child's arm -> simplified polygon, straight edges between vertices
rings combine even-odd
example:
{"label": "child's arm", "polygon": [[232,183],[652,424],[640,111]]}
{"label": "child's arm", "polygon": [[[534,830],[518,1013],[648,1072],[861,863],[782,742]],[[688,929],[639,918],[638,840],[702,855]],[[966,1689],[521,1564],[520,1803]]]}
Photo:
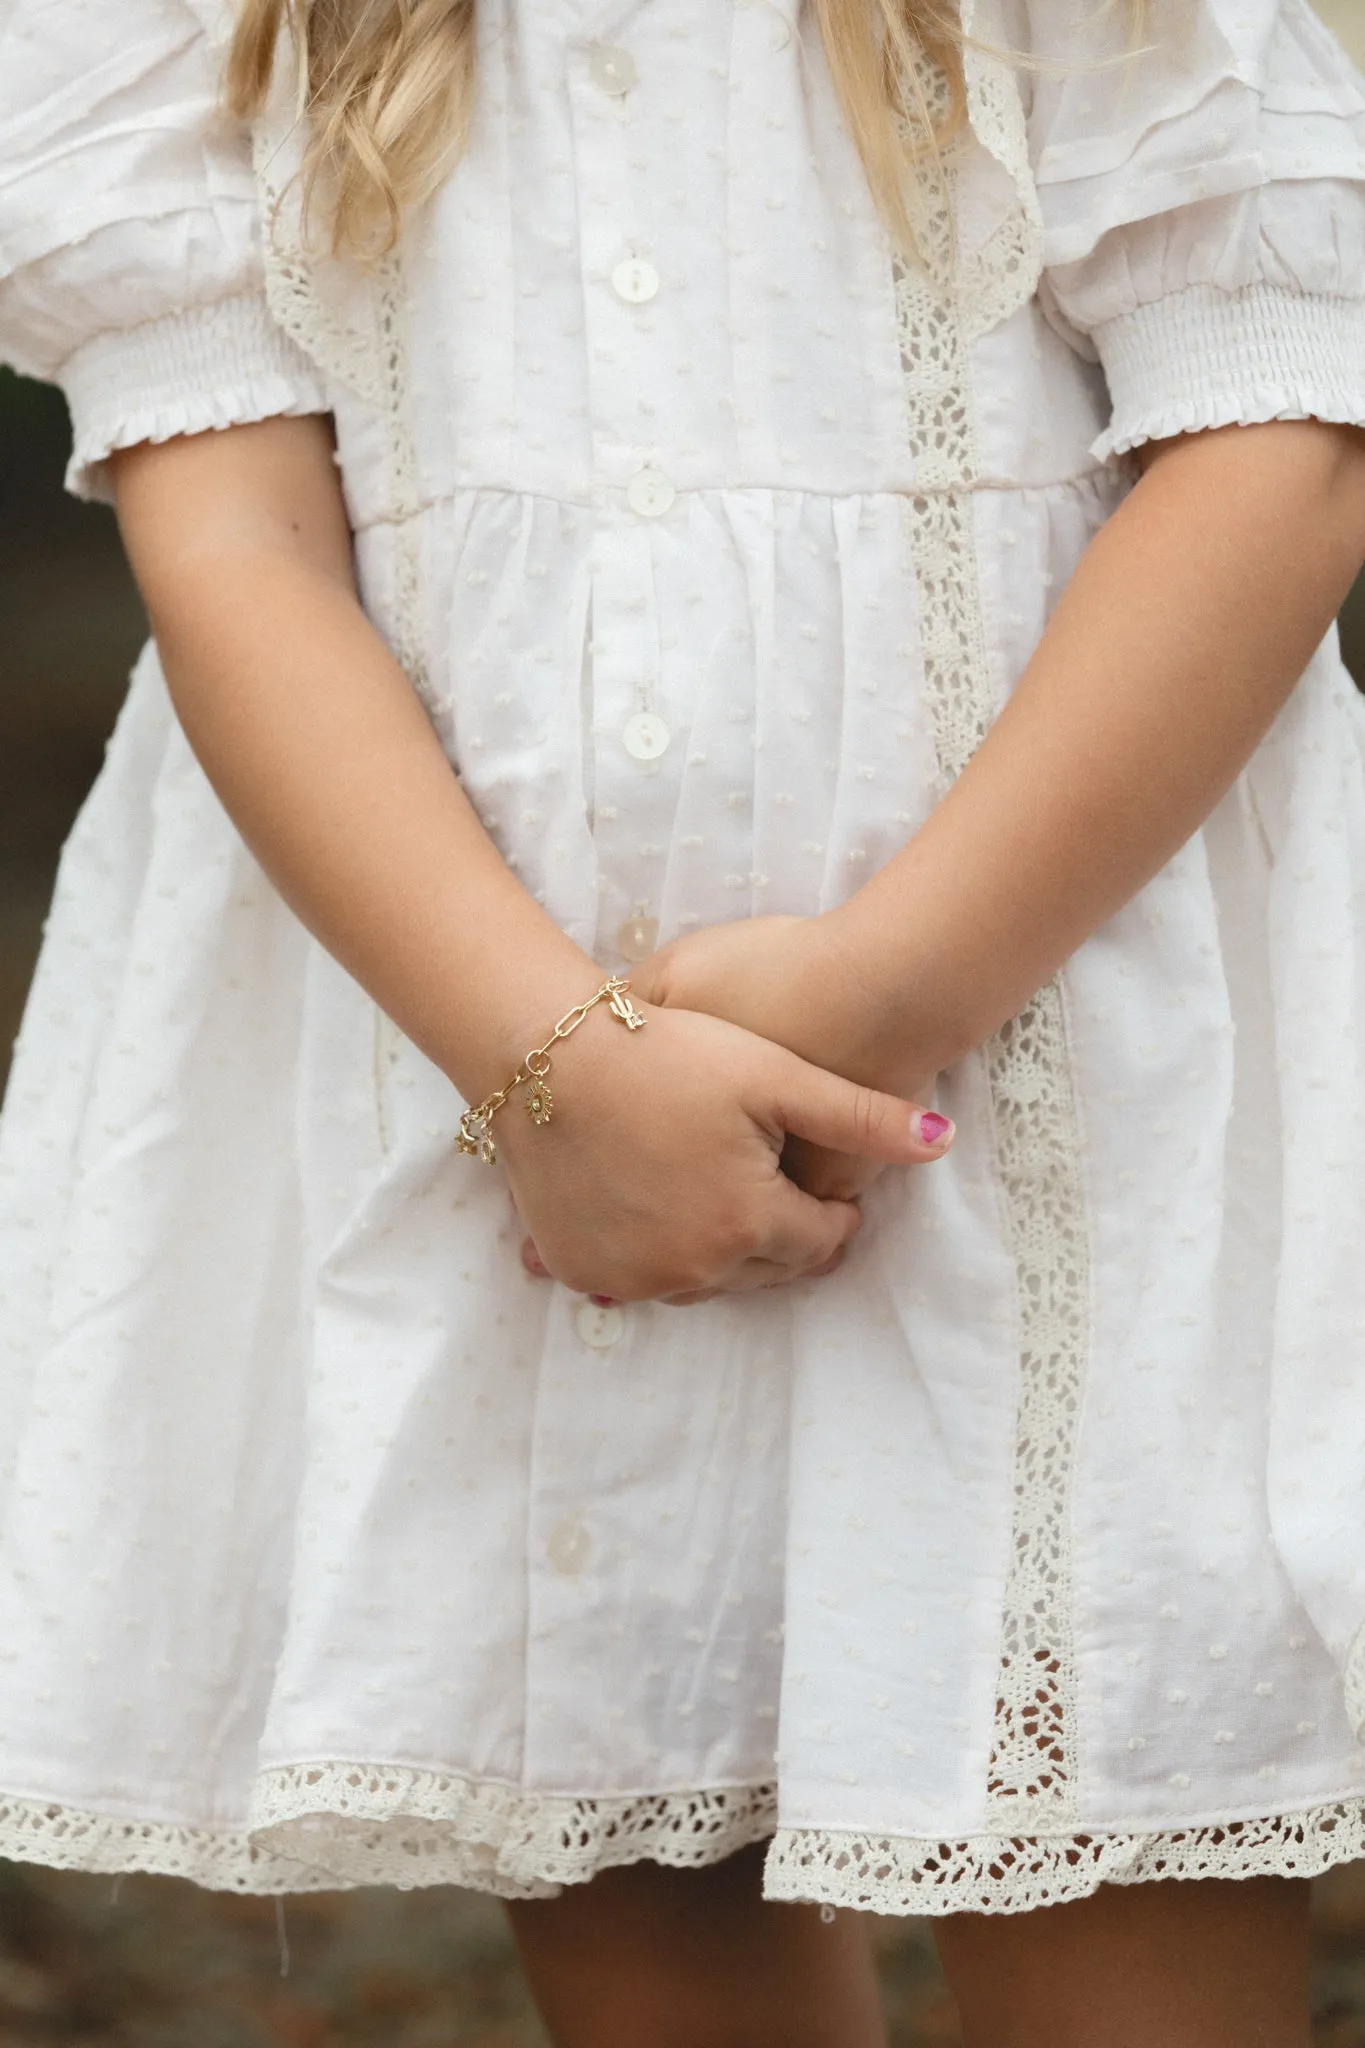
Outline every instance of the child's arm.
{"label": "child's arm", "polygon": [[1227,429],[1155,445],[1140,483],[1091,544],[1014,694],[958,783],[902,852],[840,909],[816,920],[767,920],[701,933],[666,950],[639,979],[655,1000],[710,1008],[842,1072],[892,1088],[950,1064],[1016,1012],[1088,935],[1142,887],[1200,825],[1245,765],[1321,642],[1365,555],[1365,433],[1305,422]]}
{"label": "child's arm", "polygon": [[[284,419],[127,450],[112,462],[121,525],[155,628],[173,700],[191,743],[244,837],[298,915],[473,1102],[502,1084],[562,1014],[601,985],[603,974],[522,889],[481,828],[405,676],[360,609],[327,422]],[[920,1140],[909,1108],[808,1067],[782,1049],[716,1019],[654,1011],[645,1031],[627,1036],[603,1009],[556,1052],[554,1122],[533,1129],[515,1097],[495,1126],[518,1205],[552,1271],[574,1287],[629,1298],[770,1285],[826,1266],[858,1226],[855,1209],[801,1195],[776,1165],[788,1129],[867,1156],[909,1162],[938,1156]]]}

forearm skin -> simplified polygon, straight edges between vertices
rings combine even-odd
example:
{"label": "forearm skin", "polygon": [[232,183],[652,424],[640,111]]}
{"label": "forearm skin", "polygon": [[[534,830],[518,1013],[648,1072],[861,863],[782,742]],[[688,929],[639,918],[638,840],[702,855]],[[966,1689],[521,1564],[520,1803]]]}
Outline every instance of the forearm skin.
{"label": "forearm skin", "polygon": [[955,787],[901,852],[832,918],[841,959],[873,1017],[884,1073],[947,1067],[1013,1016],[1090,934],[1142,888],[1204,821],[1253,754],[1326,634],[1365,556],[1365,433],[1302,422],[1223,430],[1156,445],[1137,486],[1092,542],[1011,699]]}
{"label": "forearm skin", "polygon": [[359,606],[327,423],[310,419],[277,421],[130,451],[116,460],[115,485],[124,540],[148,606],[173,702],[191,745],[248,845],[297,915],[418,1044],[474,1100],[505,1079],[510,1061],[600,978],[591,960],[565,936],[512,875],[473,812],[409,682]]}
{"label": "forearm skin", "polygon": [[[1262,739],[1328,628],[1365,554],[1365,435],[1306,422],[1227,430],[1158,445],[1138,486],[1092,542],[1013,696],[959,781],[907,847],[826,923],[862,1016],[860,1071],[925,1073],[950,1064],[996,1029],[1199,828]],[[325,422],[275,421],[120,456],[115,478],[125,538],[151,613],[175,705],[194,748],[248,843],[298,915],[468,1096],[497,1084],[510,1053],[587,989],[596,969],[517,883],[475,816],[406,678],[360,610]]]}

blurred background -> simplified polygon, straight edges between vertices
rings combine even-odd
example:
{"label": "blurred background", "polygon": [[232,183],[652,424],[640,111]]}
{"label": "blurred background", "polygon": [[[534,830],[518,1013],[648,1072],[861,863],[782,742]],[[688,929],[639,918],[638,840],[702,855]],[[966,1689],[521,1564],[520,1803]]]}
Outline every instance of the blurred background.
{"label": "blurred background", "polygon": [[[383,1890],[289,1900],[281,1923],[274,1903],[200,1892],[176,1881],[134,1877],[119,1882],[0,1863],[0,2048],[79,2042],[90,2048],[432,2048],[546,2048],[529,2005],[497,1905],[445,1888],[406,1894]],[[109,513],[65,500],[60,487],[68,442],[65,408],[58,394],[0,371],[0,1085],[38,947],[61,842],[97,771],[145,626]],[[1365,2048],[1365,1864],[1336,1872],[1317,1887],[1316,2039],[1322,2048]],[[924,1925],[874,1922],[894,2048],[956,2048],[960,2037]],[[1365,65],[1365,0],[1320,0],[1320,10]],[[1342,616],[1346,657],[1365,688],[1365,577]]]}

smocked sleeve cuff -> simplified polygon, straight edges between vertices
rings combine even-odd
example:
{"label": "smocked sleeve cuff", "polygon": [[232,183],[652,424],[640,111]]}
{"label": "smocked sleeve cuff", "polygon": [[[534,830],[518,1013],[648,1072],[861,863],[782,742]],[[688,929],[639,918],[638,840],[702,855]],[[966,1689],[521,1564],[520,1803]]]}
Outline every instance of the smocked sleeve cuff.
{"label": "smocked sleeve cuff", "polygon": [[223,299],[129,329],[98,334],[69,357],[59,376],[72,414],[74,446],[66,482],[77,497],[109,501],[106,458],[118,449],[280,416],[298,416],[330,410],[322,379],[313,364],[271,318],[263,294],[253,293]]}
{"label": "smocked sleeve cuff", "polygon": [[1311,418],[1339,424],[1365,424],[1365,301],[1303,294],[1259,282],[1229,294],[1211,286],[1194,286],[1138,307],[1095,328],[1093,337],[1106,373],[1113,407],[1111,424],[1093,450],[1104,461],[1147,442],[1229,425]]}

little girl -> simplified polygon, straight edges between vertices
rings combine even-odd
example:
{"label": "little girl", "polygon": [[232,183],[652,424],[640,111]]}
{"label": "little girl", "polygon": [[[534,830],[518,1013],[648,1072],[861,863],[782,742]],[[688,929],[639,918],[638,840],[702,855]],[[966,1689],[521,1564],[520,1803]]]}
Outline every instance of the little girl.
{"label": "little girl", "polygon": [[1304,1878],[1365,1851],[1365,722],[1330,629],[1365,541],[1365,88],[1301,0],[788,0],[10,0],[0,20],[0,347],[71,400],[76,491],[113,498],[156,631],[65,863],[3,1123],[0,1852],[93,1871],[156,1870],[250,1893],[456,1881],[505,1896],[551,2036],[565,2048],[873,2048],[881,2019],[855,1908],[931,1915],[974,2048],[1306,2043]]}

